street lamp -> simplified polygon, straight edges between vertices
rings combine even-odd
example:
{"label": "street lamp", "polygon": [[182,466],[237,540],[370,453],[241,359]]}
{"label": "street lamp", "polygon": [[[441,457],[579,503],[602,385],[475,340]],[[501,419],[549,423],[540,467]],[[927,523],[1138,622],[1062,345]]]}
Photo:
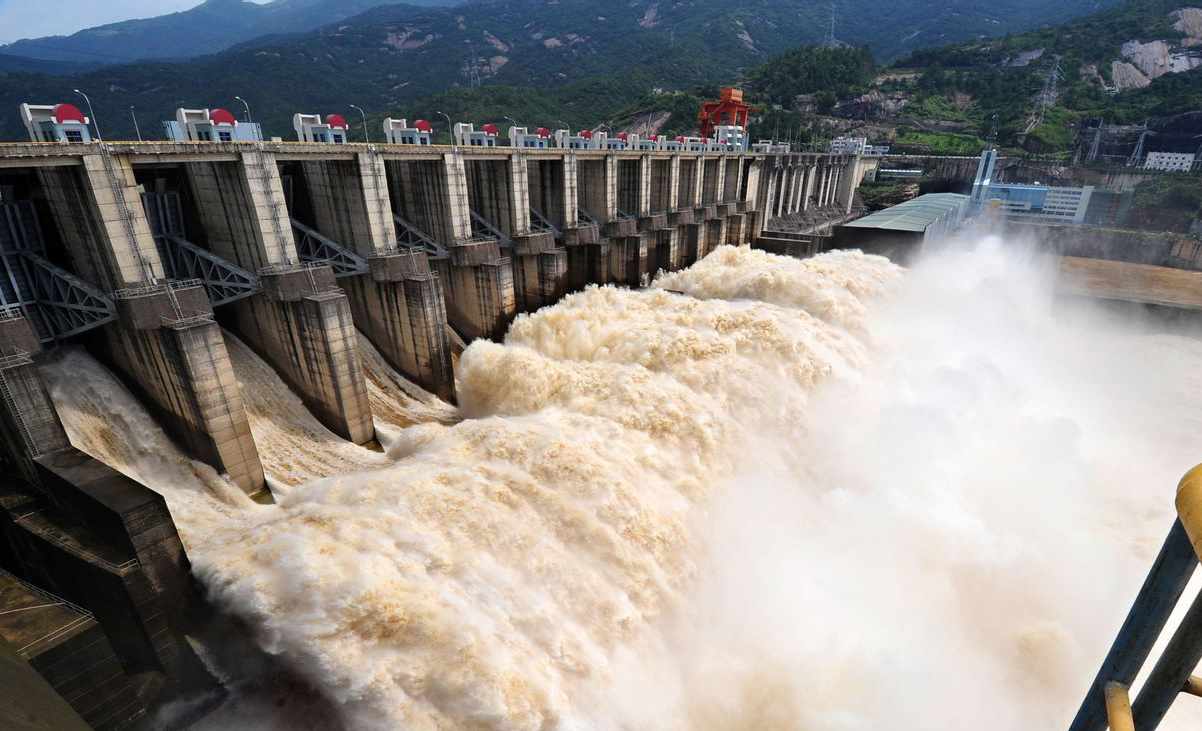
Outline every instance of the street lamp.
{"label": "street lamp", "polygon": [[519,125],[516,120],[510,117],[502,117],[511,123],[510,138],[512,143],[514,133],[514,129]]}
{"label": "street lamp", "polygon": [[78,89],[72,90],[83,97],[87,104],[92,123],[95,128],[97,141],[102,142],[102,137],[98,126],[98,122],[89,99],[87,95]]}
{"label": "street lamp", "polygon": [[249,106],[246,101],[239,96],[233,97],[238,101],[242,103],[245,109],[246,115],[246,121],[248,124],[252,122]]}
{"label": "street lamp", "polygon": [[143,141],[140,133],[140,129],[136,117],[134,105],[130,105],[130,111],[139,143]]}
{"label": "street lamp", "polygon": [[457,146],[455,141],[453,129],[453,125],[450,117],[445,113],[440,111],[436,111],[436,114],[443,116],[447,119],[448,123],[448,128],[451,138],[451,145],[453,148]]}
{"label": "street lamp", "polygon": [[359,111],[362,117],[363,125],[364,129],[365,141],[370,145],[370,138],[365,112],[361,108],[351,103],[350,107]]}

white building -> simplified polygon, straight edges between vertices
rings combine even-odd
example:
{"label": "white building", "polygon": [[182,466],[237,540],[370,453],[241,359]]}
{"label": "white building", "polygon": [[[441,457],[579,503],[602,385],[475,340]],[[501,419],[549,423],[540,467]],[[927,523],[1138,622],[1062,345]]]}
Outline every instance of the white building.
{"label": "white building", "polygon": [[1083,222],[1093,190],[1092,185],[1079,188],[1057,187],[1038,185],[1000,183],[992,180],[998,155],[996,149],[988,149],[982,152],[970,199],[974,211],[980,211],[992,200],[999,201],[1001,211],[1010,219],[1051,224],[1079,224]]}
{"label": "white building", "polygon": [[327,115],[323,121],[322,116],[315,114],[303,114],[299,113],[294,115],[293,124],[299,141],[306,142],[345,144],[347,140],[348,123],[342,115],[336,114]]}
{"label": "white building", "polygon": [[475,130],[473,123],[455,123],[453,130],[453,136],[457,144],[464,146],[495,147],[499,131],[495,124],[484,124],[480,130]]}
{"label": "white building", "polygon": [[569,129],[559,129],[554,132],[552,139],[556,148],[579,149],[595,149],[595,138],[594,133],[590,130],[582,130],[576,135],[572,135]]}
{"label": "white building", "polygon": [[745,129],[741,126],[714,126],[714,142],[722,149],[728,151],[746,151],[748,148],[748,138]]}
{"label": "white building", "polygon": [[408,124],[407,119],[398,119],[386,118],[384,122],[385,141],[391,144],[418,145],[430,145],[432,141],[432,127],[430,121],[423,119],[415,120],[411,128]]}
{"label": "white building", "polygon": [[1190,172],[1194,165],[1196,156],[1192,153],[1148,152],[1143,168],[1171,172]]}
{"label": "white building", "polygon": [[829,142],[829,153],[834,154],[859,155],[865,154],[865,150],[868,146],[867,138],[863,137],[837,137]]}
{"label": "white building", "polygon": [[765,154],[782,154],[790,152],[789,145],[783,142],[774,142],[770,140],[760,140],[752,146],[754,152]]}
{"label": "white building", "polygon": [[510,144],[514,147],[541,149],[547,148],[550,144],[551,134],[550,130],[544,127],[537,128],[533,133],[529,133],[527,127],[521,127],[511,126],[509,132]]}
{"label": "white building", "polygon": [[163,122],[168,139],[174,141],[199,141],[220,142],[243,141],[263,141],[260,126],[256,123],[239,123],[231,112],[224,109],[194,109],[178,108],[176,112],[176,119]]}
{"label": "white building", "polygon": [[20,112],[31,141],[36,142],[91,142],[91,137],[88,125],[91,121],[76,107],[68,102],[52,105],[31,105],[23,102],[20,106]]}

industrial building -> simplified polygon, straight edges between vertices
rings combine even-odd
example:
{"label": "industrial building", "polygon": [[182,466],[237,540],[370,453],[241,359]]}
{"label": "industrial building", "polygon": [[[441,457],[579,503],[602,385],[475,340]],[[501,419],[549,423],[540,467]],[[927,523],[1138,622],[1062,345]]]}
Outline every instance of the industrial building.
{"label": "industrial building", "polygon": [[247,141],[254,142],[263,140],[260,126],[256,123],[240,122],[227,109],[195,109],[177,108],[175,119],[162,122],[168,141],[197,141],[220,142]]}
{"label": "industrial building", "polygon": [[75,143],[90,142],[92,137],[88,126],[91,120],[77,107],[68,103],[61,103],[53,105],[31,105],[23,102],[20,107],[20,112],[31,141],[38,142],[56,142]]}
{"label": "industrial building", "polygon": [[875,212],[857,220],[835,227],[832,246],[836,248],[850,248],[902,258],[913,248],[947,238],[962,224],[969,210],[969,196],[952,193],[935,193],[923,195],[887,209]]}
{"label": "industrial building", "polygon": [[298,113],[293,116],[293,125],[296,132],[298,141],[339,144],[344,144],[348,141],[347,134],[349,126],[345,118],[339,114],[329,114],[323,119],[319,114],[306,114]]}
{"label": "industrial building", "polygon": [[1147,169],[1158,170],[1168,172],[1190,172],[1194,168],[1196,161],[1196,155],[1192,153],[1174,152],[1148,152],[1143,167]]}
{"label": "industrial building", "polygon": [[1053,224],[1079,224],[1084,222],[1093,191],[1092,185],[1079,188],[1021,184],[997,183],[993,178],[998,153],[996,149],[988,149],[982,152],[972,189],[971,202],[974,213],[980,213],[992,199],[999,201],[1000,209],[1006,219],[1019,222]]}
{"label": "industrial building", "polygon": [[409,126],[407,119],[397,119],[387,118],[383,122],[385,141],[390,144],[419,145],[430,145],[432,141],[433,130],[430,121],[423,119],[415,120],[413,127]]}
{"label": "industrial building", "polygon": [[829,142],[829,150],[832,154],[855,155],[867,155],[871,156],[888,154],[890,147],[886,146],[870,145],[866,137],[836,137]]}

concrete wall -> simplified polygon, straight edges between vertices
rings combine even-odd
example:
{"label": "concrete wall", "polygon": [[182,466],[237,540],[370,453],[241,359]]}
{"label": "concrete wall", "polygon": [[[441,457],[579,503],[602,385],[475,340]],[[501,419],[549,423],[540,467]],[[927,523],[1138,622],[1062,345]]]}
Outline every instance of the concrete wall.
{"label": "concrete wall", "polygon": [[[120,302],[124,321],[103,327],[91,340],[95,349],[124,379],[127,385],[143,399],[185,451],[226,474],[247,493],[255,493],[264,487],[263,472],[246,416],[243,400],[218,326],[211,320],[195,319],[164,325],[161,318],[174,316],[163,292],[153,292]],[[196,302],[207,304],[207,296],[197,287]]]}

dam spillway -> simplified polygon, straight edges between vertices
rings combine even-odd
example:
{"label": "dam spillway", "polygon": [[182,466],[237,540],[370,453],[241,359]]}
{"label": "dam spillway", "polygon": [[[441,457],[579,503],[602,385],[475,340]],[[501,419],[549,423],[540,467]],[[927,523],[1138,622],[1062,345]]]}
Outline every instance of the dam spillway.
{"label": "dam spillway", "polygon": [[[1118,577],[1138,575],[1146,537],[1160,532],[1157,496],[1130,495],[1129,484],[1190,450],[1155,419],[1167,403],[1190,403],[1195,340],[1145,334],[1057,310],[1040,266],[1001,255],[996,244],[920,262],[907,274],[882,258],[838,251],[800,261],[734,246],[729,221],[722,237],[704,238],[705,206],[597,223],[594,253],[574,259],[568,229],[525,239],[496,225],[502,199],[469,205],[467,249],[457,252],[415,225],[393,224],[420,244],[380,263],[330,239],[309,206],[319,184],[278,163],[280,199],[261,210],[223,199],[226,223],[203,222],[191,203],[230,171],[205,171],[184,187],[169,166],[133,178],[152,239],[183,238],[164,250],[205,262],[202,282],[110,293],[59,265],[55,281],[80,284],[79,313],[111,300],[114,318],[46,344],[36,328],[54,319],[51,300],[0,323],[26,354],[5,361],[7,435],[23,476],[5,494],[5,544],[34,584],[67,574],[94,577],[77,598],[69,581],[49,588],[53,595],[131,606],[125,615],[96,616],[135,698],[152,717],[164,698],[204,696],[225,679],[196,615],[215,609],[238,620],[253,643],[305,682],[348,729],[473,728],[804,728],[847,720],[882,725],[924,688],[948,688],[965,669],[994,681],[986,693],[964,689],[952,715],[916,715],[937,728],[980,724],[1000,711],[994,694],[1029,699],[1006,723],[1054,725],[1091,660],[1088,630],[1100,625],[1055,587],[1072,586],[1092,596],[1118,591],[1084,569],[1105,556]],[[424,330],[403,317],[391,342],[357,313],[353,289],[398,280],[419,283],[388,301],[389,316],[426,297],[454,266],[473,271],[470,298],[442,288],[443,326]],[[248,442],[275,502],[261,505],[247,497],[246,475],[190,442],[178,416],[218,427],[211,442],[236,455]],[[272,234],[279,207],[297,215],[296,250],[327,255],[325,267],[281,267],[284,248],[240,256],[238,245]],[[413,361],[388,357],[420,332],[442,332],[455,389],[441,392]],[[502,343],[478,339],[464,325],[496,281],[515,292]],[[464,161],[464,187],[514,192],[495,179],[516,173],[504,159]],[[583,172],[620,185],[666,165],[591,160]],[[221,192],[264,185],[260,165],[200,158],[205,165],[229,164],[245,181],[216,185]],[[724,176],[708,190],[725,196],[728,159],[678,174]],[[227,224],[225,257],[191,239]],[[151,391],[188,377],[192,396],[175,402]],[[955,663],[932,665],[921,660],[934,643],[955,647]],[[84,499],[54,473],[76,468]],[[152,384],[131,376],[128,368],[162,367]],[[369,417],[375,444],[348,426]],[[862,677],[875,678],[873,704],[864,704]],[[410,182],[459,174],[414,170]],[[512,257],[496,267],[488,240]],[[568,284],[548,283],[566,259]],[[60,244],[44,230],[46,262]],[[1062,525],[1083,521],[1067,546]],[[297,353],[320,354],[304,372]],[[1116,529],[1136,514],[1129,540]]]}
{"label": "dam spillway", "polygon": [[[351,473],[390,462],[378,449],[415,424],[458,422],[455,361],[474,338],[500,338],[519,314],[536,310],[591,284],[643,285],[657,272],[683,269],[719,247],[753,241],[765,218],[801,207],[844,216],[864,166],[848,156],[622,151],[485,150],[354,145],[113,143],[4,145],[0,159],[1,356],[6,464],[14,475],[6,499],[9,539],[4,563],[23,579],[83,605],[105,604],[97,615],[139,700],[133,713],[98,724],[102,730],[136,724],[170,698],[205,692],[217,681],[191,640],[210,610],[184,547],[190,529],[174,513],[210,515],[209,501],[238,501],[231,489],[263,499],[269,484],[276,500],[322,475]],[[120,420],[104,399],[80,410],[66,385],[72,366],[97,378],[107,368],[136,405],[166,436],[155,449],[128,454],[148,427]],[[202,485],[206,497],[157,511],[138,507],[162,501],[163,482]],[[777,194],[777,186],[803,168],[830,182],[805,199]],[[68,549],[64,563],[47,560],[46,548]],[[141,534],[156,535],[158,549],[138,543]]]}

